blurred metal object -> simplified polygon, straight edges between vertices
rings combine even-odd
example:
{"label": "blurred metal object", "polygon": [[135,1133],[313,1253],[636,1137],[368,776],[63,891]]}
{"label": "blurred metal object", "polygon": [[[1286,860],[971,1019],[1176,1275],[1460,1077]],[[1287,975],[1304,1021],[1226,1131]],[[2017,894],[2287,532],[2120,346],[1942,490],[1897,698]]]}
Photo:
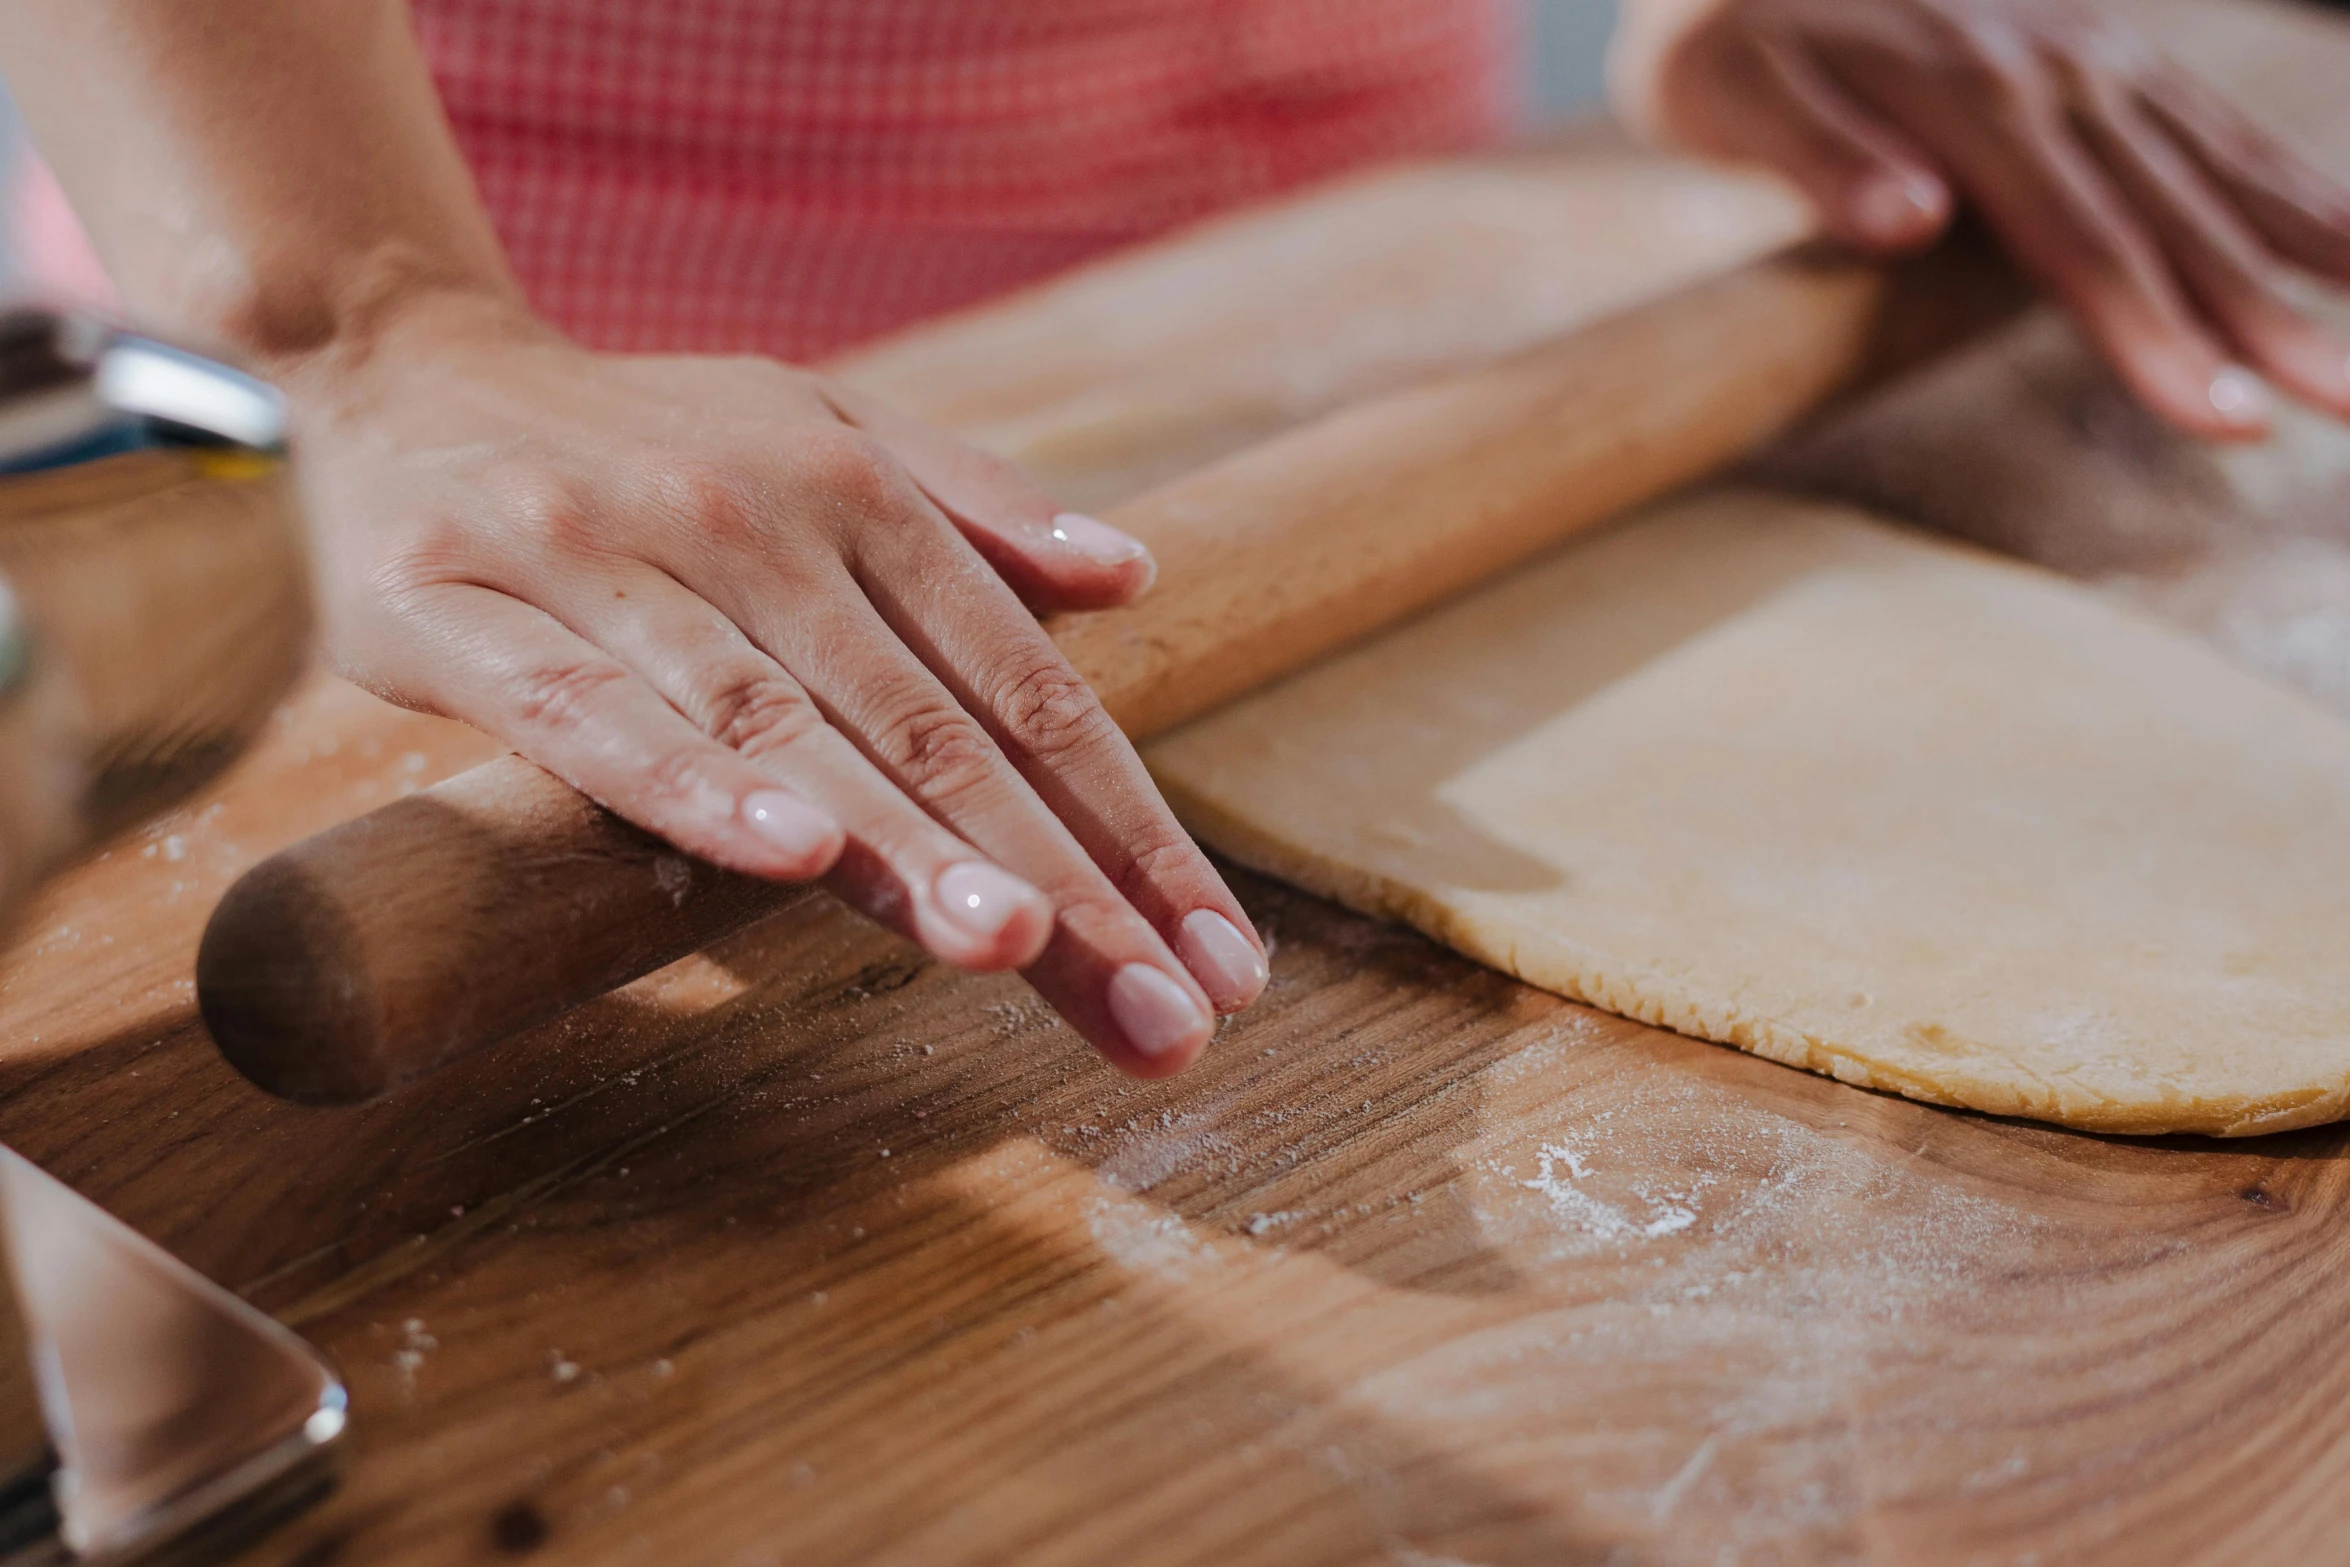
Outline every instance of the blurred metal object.
{"label": "blurred metal object", "polygon": [[[265,383],[196,355],[82,318],[22,310],[0,316],[0,927],[38,878],[120,827],[173,803],[216,774],[259,732],[303,663],[310,637],[306,560],[283,460],[283,402]],[[12,1288],[0,1292],[0,1567],[206,1559],[324,1491],[344,1419],[344,1391],[326,1363],[299,1339],[10,1151],[0,1147],[0,1247]]]}
{"label": "blurred metal object", "polygon": [[0,682],[0,910],[65,857],[190,792],[243,750],[299,671],[309,643],[307,568],[283,455],[284,409],[276,391],[230,367],[80,318],[24,310],[0,316],[0,583],[13,597],[17,631],[0,630]]}
{"label": "blurred metal object", "polygon": [[330,1487],[332,1448],[345,1425],[346,1394],[326,1363],[295,1335],[203,1278],[11,1151],[0,1149],[0,1217],[14,1289],[0,1305],[0,1366],[0,1567],[72,1562],[189,1561],[232,1546]]}

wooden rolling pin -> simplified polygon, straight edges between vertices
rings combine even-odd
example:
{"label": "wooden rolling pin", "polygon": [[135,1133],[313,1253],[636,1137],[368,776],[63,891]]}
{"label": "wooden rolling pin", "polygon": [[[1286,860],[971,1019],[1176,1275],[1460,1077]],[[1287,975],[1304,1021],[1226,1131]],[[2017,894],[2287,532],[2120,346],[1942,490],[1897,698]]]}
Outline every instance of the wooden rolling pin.
{"label": "wooden rolling pin", "polygon": [[[1112,510],[1108,520],[1149,544],[1161,567],[1156,589],[1130,609],[1052,618],[1050,633],[1130,735],[1148,737],[1490,576],[1614,514],[1746,455],[1840,390],[1934,351],[2006,315],[2019,291],[1976,247],[1892,273],[1800,252],[1774,259],[1580,330],[1512,358],[1335,413]],[[295,845],[255,868],[232,888],[205,932],[197,970],[201,1011],[224,1055],[257,1085],[288,1098],[325,1104],[365,1100],[654,970],[809,895],[695,863],[610,815],[527,761],[507,756]]]}

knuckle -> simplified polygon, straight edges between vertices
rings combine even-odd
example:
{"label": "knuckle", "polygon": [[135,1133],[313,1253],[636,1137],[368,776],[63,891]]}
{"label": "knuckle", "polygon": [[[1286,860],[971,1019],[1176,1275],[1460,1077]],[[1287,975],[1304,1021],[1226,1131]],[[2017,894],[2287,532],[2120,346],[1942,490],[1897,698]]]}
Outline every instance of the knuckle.
{"label": "knuckle", "polygon": [[742,539],[758,532],[763,512],[757,486],[739,465],[719,460],[686,458],[663,463],[658,481],[663,509],[682,518],[701,533],[723,539]]}
{"label": "knuckle", "polygon": [[1193,841],[1177,827],[1157,831],[1129,849],[1129,858],[1118,880],[1120,889],[1131,898],[1139,898],[1145,888],[1158,886],[1191,875],[1201,864],[1201,855]]}
{"label": "knuckle", "polygon": [[404,519],[394,535],[365,542],[356,548],[341,548],[332,538],[318,556],[318,586],[323,600],[347,612],[364,607],[388,612],[393,619],[420,618],[440,588],[480,580],[483,552],[471,529],[455,516],[435,512]]}
{"label": "knuckle", "polygon": [[517,674],[513,688],[516,717],[524,726],[543,729],[563,730],[580,728],[606,691],[627,678],[627,672],[616,663],[592,659],[567,661],[526,667]]}
{"label": "knuckle", "polygon": [[389,542],[374,566],[375,575],[387,587],[420,587],[462,572],[468,559],[475,553],[472,531],[455,516],[437,511],[411,520],[397,539]]}
{"label": "knuckle", "polygon": [[768,755],[791,746],[822,727],[822,719],[804,693],[788,680],[768,671],[750,670],[720,684],[707,696],[700,726],[719,743],[749,758]]}
{"label": "knuckle", "polygon": [[904,481],[893,458],[879,443],[860,432],[843,426],[817,429],[802,436],[796,455],[802,471],[821,496],[855,513],[870,514],[894,510],[904,498]]}
{"label": "knuckle", "polygon": [[592,537],[594,512],[581,488],[569,478],[536,466],[505,476],[497,486],[498,507],[523,533],[545,545],[560,549],[580,547]]}
{"label": "knuckle", "polygon": [[1116,731],[1090,688],[1076,672],[1056,656],[1039,655],[1004,685],[995,703],[1008,731],[1034,756],[1049,763],[1092,754],[1107,742]]}
{"label": "knuckle", "polygon": [[955,708],[930,707],[901,720],[891,734],[884,758],[911,790],[927,799],[945,802],[969,797],[990,788],[996,779],[999,760],[992,742],[969,715]]}
{"label": "knuckle", "polygon": [[642,770],[641,786],[647,798],[654,801],[696,801],[706,796],[712,786],[699,756],[689,750],[672,750],[659,755]]}

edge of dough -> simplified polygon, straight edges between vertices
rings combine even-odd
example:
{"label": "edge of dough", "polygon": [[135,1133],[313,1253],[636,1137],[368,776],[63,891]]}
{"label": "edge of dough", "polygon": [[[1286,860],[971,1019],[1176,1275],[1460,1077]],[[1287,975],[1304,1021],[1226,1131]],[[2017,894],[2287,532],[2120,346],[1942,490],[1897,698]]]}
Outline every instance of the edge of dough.
{"label": "edge of dough", "polygon": [[[2168,1106],[2157,1112],[2118,1108],[2102,1096],[2074,1090],[2043,1076],[2044,1094],[2029,1095],[1970,1070],[1962,1058],[1942,1069],[1955,1088],[1946,1092],[1893,1064],[1763,1018],[1744,1015],[1728,1002],[1667,1002],[1662,987],[1637,978],[1595,984],[1599,966],[1577,957],[1574,945],[1532,931],[1505,916],[1479,929],[1418,890],[1376,873],[1333,864],[1245,822],[1170,776],[1154,770],[1156,780],[1179,819],[1203,841],[1243,865],[1364,914],[1402,924],[1537,988],[1602,1011],[1869,1089],[1939,1106],[2026,1119],[2107,1135],[2195,1134],[2226,1138],[2266,1135],[2341,1120],[2350,1108],[2350,1075],[2326,1088]],[[1493,924],[1509,924],[1520,939],[1502,951],[1490,939]],[[1618,974],[1634,972],[1637,966],[1615,963]]]}

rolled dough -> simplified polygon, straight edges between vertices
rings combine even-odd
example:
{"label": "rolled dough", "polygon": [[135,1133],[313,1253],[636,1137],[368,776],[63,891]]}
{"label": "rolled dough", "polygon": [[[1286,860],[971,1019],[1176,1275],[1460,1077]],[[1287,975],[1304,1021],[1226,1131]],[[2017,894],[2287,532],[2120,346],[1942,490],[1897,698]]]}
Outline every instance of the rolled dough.
{"label": "rolled dough", "polygon": [[2248,1135],[2341,1118],[2350,1099],[2350,726],[2173,634],[2044,573],[1914,535],[1825,504],[1733,491],[1671,504],[1175,733],[1145,751],[1176,808],[1206,840],[1244,862],[1425,933],[1537,985],[1630,1017],[1920,1100],[2110,1132]]}

